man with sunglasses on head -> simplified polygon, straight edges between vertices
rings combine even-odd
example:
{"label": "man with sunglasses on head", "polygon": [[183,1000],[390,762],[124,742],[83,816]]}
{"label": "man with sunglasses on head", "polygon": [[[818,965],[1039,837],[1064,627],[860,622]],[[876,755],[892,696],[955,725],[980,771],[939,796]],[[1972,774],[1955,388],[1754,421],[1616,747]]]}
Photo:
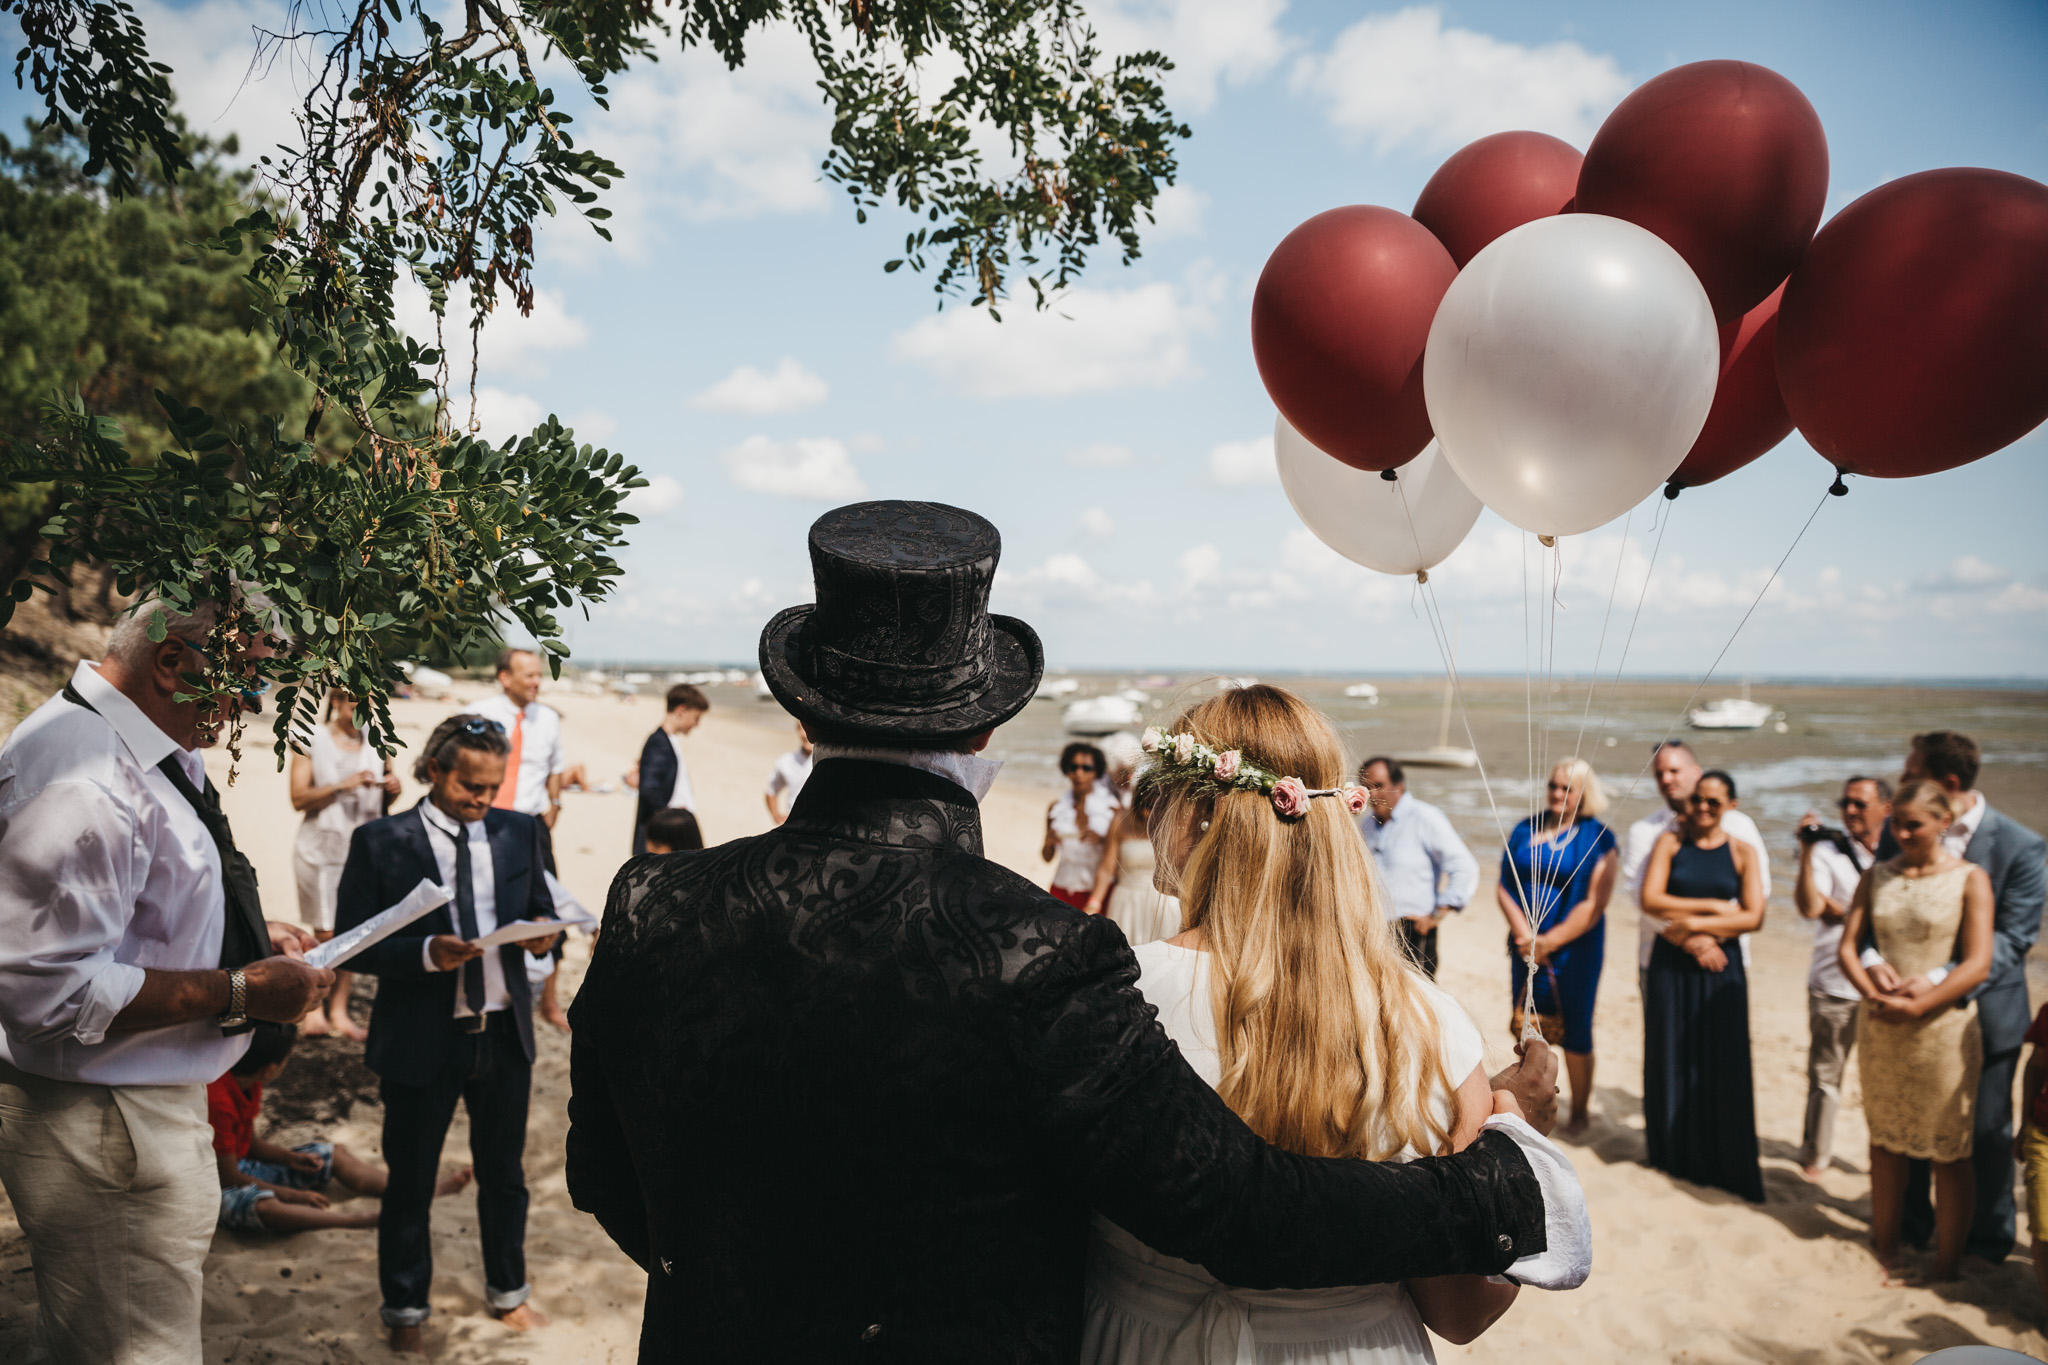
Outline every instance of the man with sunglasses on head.
{"label": "man with sunglasses on head", "polygon": [[[1642,886],[1650,855],[1661,835],[1677,826],[1703,770],[1695,752],[1683,741],[1673,739],[1662,741],[1654,747],[1651,770],[1666,808],[1631,824],[1624,846],[1621,875],[1640,911]],[[1726,811],[1720,826],[1731,837],[1749,844],[1758,853],[1763,893],[1767,901],[1770,893],[1769,855],[1752,817],[1739,810]],[[1640,916],[1639,983],[1647,973],[1655,943],[1665,927],[1664,920],[1643,912]],[[1747,963],[1747,934],[1739,939]]]}
{"label": "man with sunglasses on head", "polygon": [[[151,597],[116,624],[101,663],[80,662],[68,684],[17,728],[0,752],[0,1175],[32,1253],[41,1344],[55,1362],[199,1362],[202,1271],[220,1200],[203,1089],[247,1051],[249,1020],[295,1021],[328,993],[334,976],[295,957],[314,943],[300,928],[264,921],[252,870],[236,846],[201,758],[236,707],[255,707],[254,682],[225,707],[178,699],[193,690],[186,677],[222,666],[233,676],[272,651],[269,640],[216,630],[223,607],[207,601],[182,614]],[[239,607],[262,609],[252,594]]]}
{"label": "man with sunglasses on head", "polygon": [[1861,994],[1842,971],[1838,958],[1844,919],[1860,878],[1873,862],[1890,808],[1891,787],[1881,779],[1857,775],[1846,780],[1838,803],[1843,829],[1828,828],[1820,815],[1809,810],[1798,824],[1799,854],[1793,902],[1802,917],[1815,922],[1814,946],[1808,981],[1810,1034],[1809,1087],[1800,1160],[1802,1172],[1809,1181],[1818,1181],[1831,1160],[1834,1125],[1840,1102],[1840,1085],[1854,1042]]}
{"label": "man with sunglasses on head", "polygon": [[531,990],[523,954],[547,955],[558,933],[484,948],[476,941],[517,920],[552,920],[540,821],[491,804],[506,778],[511,745],[500,721],[466,713],[442,721],[426,742],[413,773],[430,791],[415,808],[356,828],[338,890],[336,928],[342,934],[403,899],[424,879],[450,889],[451,901],[348,960],[348,967],[380,978],[363,1061],[380,1079],[384,1114],[382,1152],[389,1174],[377,1231],[381,1313],[394,1352],[423,1354],[432,1270],[430,1215],[443,1145],[458,1099],[468,1112],[487,1303],[494,1318],[520,1332],[547,1323],[529,1301],[523,1246],[528,1197],[522,1170],[534,1046]]}

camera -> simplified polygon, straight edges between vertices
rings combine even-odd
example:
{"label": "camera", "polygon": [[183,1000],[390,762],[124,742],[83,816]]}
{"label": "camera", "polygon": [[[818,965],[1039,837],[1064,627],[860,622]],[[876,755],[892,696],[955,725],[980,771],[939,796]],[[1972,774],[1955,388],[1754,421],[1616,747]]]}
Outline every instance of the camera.
{"label": "camera", "polygon": [[1798,827],[1797,836],[1802,845],[1828,843],[1846,856],[1855,857],[1850,849],[1850,839],[1842,830],[1818,824],[1809,824]]}

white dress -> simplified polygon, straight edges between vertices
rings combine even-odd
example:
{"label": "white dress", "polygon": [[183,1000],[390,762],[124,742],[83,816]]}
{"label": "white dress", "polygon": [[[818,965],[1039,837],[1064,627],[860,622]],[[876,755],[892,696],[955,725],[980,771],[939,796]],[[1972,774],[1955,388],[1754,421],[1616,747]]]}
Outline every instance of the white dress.
{"label": "white dress", "polygon": [[[1086,1365],[1408,1365],[1435,1360],[1421,1316],[1400,1284],[1305,1290],[1254,1291],[1225,1287],[1199,1266],[1156,1252],[1098,1214],[1090,1253],[1081,1361]],[[1209,954],[1159,941],[1134,949],[1142,970],[1139,986],[1189,1063],[1213,1087],[1221,1076],[1212,1005]],[[1420,983],[1436,1017],[1440,1055],[1454,1087],[1484,1060],[1480,1031],[1454,999],[1428,981]],[[1437,1095],[1439,1117],[1449,1121],[1454,1096],[1447,1092]]]}
{"label": "white dress", "polygon": [[1178,899],[1159,892],[1154,885],[1155,851],[1148,837],[1128,837],[1119,842],[1115,883],[1103,912],[1121,928],[1133,948],[1178,935],[1181,919]]}
{"label": "white dress", "polygon": [[1119,807],[1116,797],[1106,786],[1099,784],[1092,788],[1086,800],[1085,815],[1088,829],[1098,837],[1094,842],[1082,838],[1081,814],[1071,788],[1053,802],[1050,821],[1052,830],[1058,839],[1058,853],[1051,884],[1053,888],[1084,897],[1092,890],[1105,847],[1100,838],[1107,835]]}
{"label": "white dress", "polygon": [[[338,885],[354,829],[382,815],[384,793],[380,785],[347,790],[320,810],[307,812],[294,841],[293,863],[301,922],[310,928],[331,932],[335,922]],[[383,776],[383,761],[367,741],[352,752],[336,743],[329,727],[323,724],[313,729],[308,751],[314,786],[331,786],[360,770]]]}

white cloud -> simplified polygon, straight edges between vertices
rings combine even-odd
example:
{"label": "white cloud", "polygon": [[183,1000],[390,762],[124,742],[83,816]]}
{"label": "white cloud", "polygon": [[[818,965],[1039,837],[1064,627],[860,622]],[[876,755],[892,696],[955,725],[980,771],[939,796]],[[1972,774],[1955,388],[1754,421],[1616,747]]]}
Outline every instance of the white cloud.
{"label": "white cloud", "polygon": [[1108,443],[1097,443],[1067,452],[1063,458],[1067,465],[1082,468],[1099,468],[1118,467],[1131,464],[1136,456],[1128,446]]}
{"label": "white cloud", "polygon": [[1180,115],[1206,112],[1214,103],[1220,84],[1243,85],[1262,77],[1283,59],[1291,43],[1277,28],[1286,0],[1095,0],[1087,13],[1107,54],[1129,54],[1144,50],[1163,50],[1175,64],[1161,79],[1171,106]]}
{"label": "white cloud", "polygon": [[[549,414],[539,400],[528,394],[480,385],[475,394],[474,417],[479,427],[478,434],[493,444],[502,444],[506,437],[525,436]],[[458,430],[466,427],[471,412],[468,393],[458,391],[451,399],[452,416]]]}
{"label": "white cloud", "polygon": [[1157,594],[1148,579],[1130,583],[1106,578],[1079,554],[1065,553],[1052,555],[1041,564],[1020,572],[999,569],[994,591],[1023,598],[1029,606],[1144,606],[1157,602]]}
{"label": "white cloud", "polygon": [[1322,101],[1330,122],[1342,132],[1369,141],[1382,154],[1407,145],[1426,152],[1448,151],[1484,135],[1520,127],[1547,132],[1584,147],[1604,116],[1631,87],[1611,55],[1592,52],[1569,40],[1528,47],[1469,29],[1445,26],[1442,10],[1435,6],[1414,6],[1361,19],[1338,35],[1327,54],[1303,57],[1292,72],[1295,88]]}
{"label": "white cloud", "polygon": [[1100,507],[1091,506],[1083,510],[1079,517],[1079,523],[1083,531],[1089,535],[1097,537],[1108,537],[1114,534],[1116,529],[1115,521],[1106,510]]}
{"label": "white cloud", "polygon": [[[578,349],[589,341],[587,324],[570,312],[562,290],[536,289],[532,312],[522,316],[503,293],[476,340],[476,364],[479,375],[501,377],[506,375],[535,376],[545,371],[544,354]],[[451,385],[465,387],[471,364],[470,295],[466,281],[451,288],[439,335],[447,351]],[[408,277],[401,278],[394,292],[395,319],[400,328],[416,339],[431,345],[436,336],[435,321],[426,291]]]}
{"label": "white cloud", "polygon": [[681,505],[685,491],[679,481],[668,475],[651,475],[646,486],[630,492],[625,503],[626,510],[644,521],[659,517]]}
{"label": "white cloud", "polygon": [[826,382],[793,358],[784,356],[771,374],[751,366],[741,365],[724,378],[691,398],[691,405],[702,410],[751,415],[766,415],[798,410],[824,401],[830,391]]}
{"label": "white cloud", "polygon": [[568,423],[580,442],[601,445],[609,441],[616,435],[618,428],[617,421],[607,413],[593,411],[580,414]]}
{"label": "white cloud", "polygon": [[844,444],[833,438],[804,438],[779,442],[758,434],[722,454],[731,480],[742,488],[783,497],[838,502],[862,498],[867,489]]}
{"label": "white cloud", "polygon": [[1220,577],[1222,560],[1221,553],[1214,544],[1205,542],[1189,548],[1178,556],[1176,563],[1183,589],[1192,591],[1215,581]]}
{"label": "white cloud", "polygon": [[1947,593],[1977,592],[2007,584],[2013,578],[2010,573],[1973,555],[1964,554],[1940,570],[1922,577],[1915,585],[1923,591]]}
{"label": "white cloud", "polygon": [[1215,485],[1230,487],[1278,483],[1278,476],[1273,438],[1269,435],[1246,440],[1220,443],[1210,450],[1207,465],[1209,478]]}
{"label": "white cloud", "polygon": [[267,0],[203,0],[196,5],[174,7],[156,0],[140,0],[135,7],[148,36],[151,57],[170,66],[181,111],[190,121],[194,132],[218,139],[234,132],[241,140],[241,154],[247,161],[274,151],[276,144],[300,145],[294,114],[309,80],[302,68],[302,49],[289,48],[258,65],[256,27],[279,31],[287,26],[282,7]]}
{"label": "white cloud", "polygon": [[1058,296],[1047,310],[1034,310],[1026,300],[1015,301],[999,323],[979,309],[957,308],[926,317],[896,335],[891,346],[897,357],[918,363],[948,383],[981,398],[1054,397],[1138,387],[1164,388],[1195,372],[1190,336],[1212,332],[1215,321],[1199,289],[1162,282],[1121,289],[1074,288]]}
{"label": "white cloud", "polygon": [[1148,245],[1180,238],[1200,237],[1205,231],[1204,215],[1211,199],[1208,195],[1190,186],[1178,184],[1163,187],[1158,193],[1153,206],[1154,223],[1141,234]]}

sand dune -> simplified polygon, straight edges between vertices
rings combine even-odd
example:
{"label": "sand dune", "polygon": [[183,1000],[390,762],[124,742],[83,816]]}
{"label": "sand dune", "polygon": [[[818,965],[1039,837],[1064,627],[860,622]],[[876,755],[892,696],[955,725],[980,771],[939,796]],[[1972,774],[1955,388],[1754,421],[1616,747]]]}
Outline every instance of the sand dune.
{"label": "sand dune", "polygon": [[[1910,1361],[1938,1347],[1981,1341],[2048,1356],[2039,1324],[2044,1307],[2021,1251],[2000,1270],[1940,1290],[1883,1288],[1864,1242],[1868,1207],[1864,1130],[1855,1092],[1839,1129],[1835,1168],[1817,1189],[1800,1179],[1793,1161],[1805,1096],[1805,960],[1796,943],[1759,935],[1752,975],[1752,1023],[1769,1203],[1756,1209],[1721,1193],[1678,1184],[1641,1165],[1640,1012],[1633,966],[1634,913],[1621,905],[1610,915],[1608,969],[1602,984],[1595,1131],[1573,1154],[1589,1194],[1597,1237],[1594,1278],[1573,1294],[1526,1293],[1508,1317],[1472,1347],[1438,1346],[1440,1358],[1506,1362],[1705,1361]],[[435,1219],[436,1282],[429,1344],[450,1362],[627,1362],[635,1357],[643,1277],[569,1201],[562,1172],[568,1039],[542,1026],[526,1161],[533,1202],[527,1248],[535,1302],[555,1323],[527,1339],[512,1335],[484,1315],[472,1193],[445,1200]],[[349,1362],[390,1360],[377,1322],[374,1233],[330,1230],[286,1239],[219,1233],[207,1269],[205,1336],[208,1362]],[[786,719],[724,688],[689,746],[706,839],[717,842],[766,829],[761,790],[773,758],[791,744]],[[225,806],[257,866],[272,917],[293,918],[290,838],[296,825],[261,735],[254,735]],[[1472,909],[1445,928],[1443,982],[1471,1008],[1501,1057],[1509,1046],[1504,931],[1485,888]],[[628,847],[633,795],[571,794],[556,837],[565,883],[595,909]],[[565,712],[568,749],[597,782],[615,783],[658,718],[659,703],[549,696]],[[1037,849],[1046,793],[1022,781],[999,781],[984,809],[990,857],[1043,880]],[[26,1358],[35,1299],[25,1243],[0,1200],[0,1361]],[[374,1155],[380,1118],[373,1104],[361,1104],[323,1134]],[[406,738],[417,743],[449,705],[413,701],[393,709]],[[571,948],[564,982],[572,991],[588,953],[584,940]],[[467,1129],[459,1117],[443,1161],[466,1160]],[[270,1130],[274,1140],[301,1141],[313,1131],[303,1123]],[[227,755],[215,753],[208,762],[225,788]]]}

